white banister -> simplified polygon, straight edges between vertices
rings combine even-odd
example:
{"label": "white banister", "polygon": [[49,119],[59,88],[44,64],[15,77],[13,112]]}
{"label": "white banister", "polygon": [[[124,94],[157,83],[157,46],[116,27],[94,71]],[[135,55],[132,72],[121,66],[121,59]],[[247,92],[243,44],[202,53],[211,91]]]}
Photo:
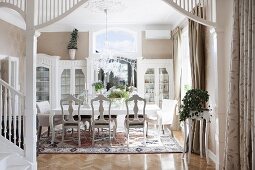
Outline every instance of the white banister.
{"label": "white banister", "polygon": [[3,96],[2,90],[2,86],[0,83],[0,132],[2,132],[2,119],[3,113],[2,115],[3,111],[3,103],[2,96],[3,98],[2,94]]}
{"label": "white banister", "polygon": [[12,129],[12,115],[13,117],[12,112],[12,104],[11,106],[12,103],[11,92],[12,91],[8,90],[8,122],[9,136],[8,135],[10,142],[12,138],[12,133],[11,135]]}
{"label": "white banister", "polygon": [[7,137],[6,132],[7,134],[7,89],[5,86],[4,90],[5,88],[4,93],[4,137],[6,138]]}
{"label": "white banister", "polygon": [[[1,135],[5,138],[11,142],[16,145],[17,144],[20,148],[24,148],[21,144],[22,140],[23,129],[22,122],[22,118],[24,115],[24,103],[25,99],[24,95],[15,89],[7,83],[1,79],[0,80],[0,110],[1,108],[0,117],[0,128],[2,133]],[[18,140],[18,145],[17,143]],[[18,118],[18,122],[17,121]]]}
{"label": "white banister", "polygon": [[[16,120],[17,122],[17,116],[16,118],[17,114],[17,111],[15,107],[15,112],[13,114],[13,122],[14,136],[14,144],[16,145],[17,136],[16,132],[17,134],[17,129],[16,131],[17,127],[16,124],[17,124]],[[17,99],[18,101],[18,96],[16,95],[15,94],[13,99],[15,101],[13,102],[15,106],[17,101],[18,103]]]}
{"label": "white banister", "polygon": [[83,4],[89,0],[39,0],[38,1],[38,5],[36,6],[37,10],[38,16],[36,19],[37,21],[35,27],[36,30],[42,28],[51,24],[65,17]]}

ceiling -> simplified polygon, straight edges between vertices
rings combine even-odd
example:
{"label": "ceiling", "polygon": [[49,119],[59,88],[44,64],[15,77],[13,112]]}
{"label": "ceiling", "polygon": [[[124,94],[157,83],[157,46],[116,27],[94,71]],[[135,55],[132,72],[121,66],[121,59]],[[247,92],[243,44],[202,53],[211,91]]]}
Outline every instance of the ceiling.
{"label": "ceiling", "polygon": [[[161,28],[164,29],[168,28],[168,29],[172,28],[184,20],[184,16],[176,11],[170,6],[161,0],[124,0],[125,8],[121,11],[113,13],[108,13],[108,22],[110,26],[129,26],[138,27],[142,29],[151,29],[149,28],[157,29]],[[75,27],[81,30],[88,30],[92,29],[96,27],[103,27],[105,24],[105,13],[96,13],[89,9],[88,5],[84,4],[83,6],[79,8],[68,16],[61,20],[41,30],[42,31],[70,31]],[[3,12],[1,8],[0,13],[0,19],[7,20],[7,17],[12,18],[20,19],[22,17],[12,16],[18,14],[14,13],[8,13],[8,15],[2,15]],[[20,20],[18,26],[22,25]],[[8,12],[6,9],[4,12]]]}

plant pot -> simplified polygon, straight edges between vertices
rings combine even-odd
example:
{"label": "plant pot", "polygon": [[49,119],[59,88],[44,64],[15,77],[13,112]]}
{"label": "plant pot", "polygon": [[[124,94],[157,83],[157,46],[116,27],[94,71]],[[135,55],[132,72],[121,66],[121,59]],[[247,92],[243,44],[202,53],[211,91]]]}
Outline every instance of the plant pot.
{"label": "plant pot", "polygon": [[69,49],[69,56],[71,60],[74,60],[75,59],[76,49]]}

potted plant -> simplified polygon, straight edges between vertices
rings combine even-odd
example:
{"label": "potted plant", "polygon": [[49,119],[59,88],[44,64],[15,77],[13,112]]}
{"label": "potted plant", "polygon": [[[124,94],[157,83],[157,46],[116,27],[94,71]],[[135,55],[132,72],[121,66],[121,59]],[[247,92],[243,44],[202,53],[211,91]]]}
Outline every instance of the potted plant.
{"label": "potted plant", "polygon": [[71,34],[71,38],[68,44],[69,55],[70,59],[73,59],[71,60],[75,59],[75,56],[77,48],[78,31],[76,28],[74,29],[73,30]]}
{"label": "potted plant", "polygon": [[[182,98],[183,103],[180,107],[179,116],[180,121],[185,121],[187,118],[192,117],[196,115],[197,116],[204,111],[209,109],[204,106],[206,106],[206,102],[208,102],[209,98],[209,96],[208,91],[199,89],[192,89],[187,91],[183,99]],[[208,107],[210,107],[209,105]]]}
{"label": "potted plant", "polygon": [[104,88],[104,84],[100,81],[93,83],[92,85],[95,89],[96,92],[98,92]]}

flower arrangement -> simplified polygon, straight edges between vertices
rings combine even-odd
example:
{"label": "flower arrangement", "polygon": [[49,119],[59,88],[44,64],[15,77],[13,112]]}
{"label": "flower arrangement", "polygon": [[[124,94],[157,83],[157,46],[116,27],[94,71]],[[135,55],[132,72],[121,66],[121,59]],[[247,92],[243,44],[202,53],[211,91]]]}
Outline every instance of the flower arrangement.
{"label": "flower arrangement", "polygon": [[102,89],[104,88],[104,84],[100,81],[96,82],[91,85],[94,86],[96,91],[97,92]]}
{"label": "flower arrangement", "polygon": [[[208,108],[205,108],[206,101],[207,103],[209,99],[209,96],[208,91],[199,89],[192,89],[187,91],[183,99],[182,98],[183,103],[180,107],[179,116],[180,121],[184,121],[188,118],[197,115],[205,110],[208,110]],[[210,107],[209,105],[208,107]]]}
{"label": "flower arrangement", "polygon": [[127,99],[129,96],[128,92],[124,90],[119,89],[116,89],[112,90],[108,96],[108,98],[113,99]]}

